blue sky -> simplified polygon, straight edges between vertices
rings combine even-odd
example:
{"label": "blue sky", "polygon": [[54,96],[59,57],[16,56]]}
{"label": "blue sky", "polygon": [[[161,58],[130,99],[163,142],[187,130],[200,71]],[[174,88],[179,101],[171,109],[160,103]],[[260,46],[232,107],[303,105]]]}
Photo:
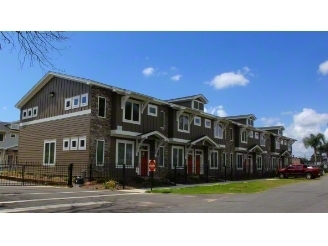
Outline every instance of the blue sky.
{"label": "blue sky", "polygon": [[[307,131],[324,131],[328,121],[327,109],[324,99],[328,86],[328,64],[323,63],[328,60],[328,32],[166,32],[74,32],[70,41],[65,44],[68,48],[62,52],[61,56],[54,53],[54,65],[68,74],[87,78],[139,92],[162,99],[168,99],[201,93],[210,101],[206,107],[207,111],[221,116],[253,113],[257,118],[255,125],[260,126],[283,124],[286,129],[286,134],[299,140]],[[6,121],[19,119],[19,111],[13,107],[17,102],[44,74],[37,64],[32,68],[27,64],[20,70],[17,53],[2,50],[0,64],[1,68],[0,79],[2,95],[0,99],[0,120]],[[318,67],[322,64],[321,71]]]}

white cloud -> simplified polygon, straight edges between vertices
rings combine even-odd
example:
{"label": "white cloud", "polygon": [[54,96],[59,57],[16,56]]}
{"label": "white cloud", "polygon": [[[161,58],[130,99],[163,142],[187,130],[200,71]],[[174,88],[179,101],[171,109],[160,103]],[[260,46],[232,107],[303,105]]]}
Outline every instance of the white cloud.
{"label": "white cloud", "polygon": [[226,111],[225,111],[223,106],[222,105],[218,105],[220,106],[205,108],[207,107],[204,107],[204,111],[207,113],[208,113],[219,116],[220,117],[226,117],[227,115]]}
{"label": "white cloud", "polygon": [[327,75],[328,73],[328,60],[324,62],[319,65],[318,73],[321,73],[323,75]]}
{"label": "white cloud", "polygon": [[4,105],[3,110],[7,110],[7,106],[5,106]]}
{"label": "white cloud", "polygon": [[178,75],[180,74],[176,75],[170,78],[172,79],[170,80],[179,81],[182,76],[183,75]]}
{"label": "white cloud", "polygon": [[279,118],[275,117],[271,117],[265,118],[267,117],[262,117],[260,120],[263,122],[264,126],[280,126],[285,124],[281,123]]}
{"label": "white cloud", "polygon": [[210,82],[206,82],[204,83],[208,84],[216,89],[224,89],[229,87],[238,86],[246,86],[250,81],[244,76],[249,75],[254,75],[250,74],[250,70],[248,67],[244,67],[241,72],[239,69],[237,72],[227,72],[216,75]]}
{"label": "white cloud", "polygon": [[173,67],[170,68],[170,70],[176,71],[177,69],[177,68],[173,66]]}
{"label": "white cloud", "polygon": [[147,77],[148,77],[154,74],[155,71],[154,68],[150,67],[146,68],[141,72]]}
{"label": "white cloud", "polygon": [[293,115],[293,121],[286,129],[284,134],[285,136],[293,138],[297,140],[293,145],[293,155],[300,157],[304,157],[309,158],[313,153],[313,149],[310,148],[306,149],[303,144],[303,138],[310,134],[324,133],[328,140],[328,130],[327,126],[328,120],[328,113],[317,113],[314,109],[304,108],[301,112]]}

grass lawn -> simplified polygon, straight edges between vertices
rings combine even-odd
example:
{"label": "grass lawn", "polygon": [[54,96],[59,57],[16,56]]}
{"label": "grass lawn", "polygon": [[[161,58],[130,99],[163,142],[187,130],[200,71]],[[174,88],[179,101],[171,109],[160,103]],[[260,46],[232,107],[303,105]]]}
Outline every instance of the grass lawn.
{"label": "grass lawn", "polygon": [[[236,193],[252,193],[261,192],[273,188],[285,185],[298,183],[303,182],[310,182],[314,180],[298,179],[275,179],[277,180],[243,181],[234,183],[222,184],[210,186],[206,186],[188,187],[184,188],[162,189],[153,189],[152,193],[164,193],[169,194],[167,193],[182,194],[213,194]],[[151,193],[148,190],[147,193]]]}

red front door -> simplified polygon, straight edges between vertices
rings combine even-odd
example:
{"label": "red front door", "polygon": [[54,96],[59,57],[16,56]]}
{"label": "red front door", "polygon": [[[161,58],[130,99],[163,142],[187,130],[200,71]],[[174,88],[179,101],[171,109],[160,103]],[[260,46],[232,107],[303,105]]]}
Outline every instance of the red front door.
{"label": "red front door", "polygon": [[141,156],[141,176],[148,176],[148,151],[143,151],[145,150],[141,151],[140,150]]}
{"label": "red front door", "polygon": [[196,168],[196,174],[199,175],[200,173],[200,167],[201,159],[200,155],[197,155],[195,156],[196,160],[195,159],[196,164],[195,162]]}
{"label": "red front door", "polygon": [[192,169],[193,165],[192,161],[193,163],[193,156],[194,155],[190,154],[188,156],[188,174],[192,174]]}

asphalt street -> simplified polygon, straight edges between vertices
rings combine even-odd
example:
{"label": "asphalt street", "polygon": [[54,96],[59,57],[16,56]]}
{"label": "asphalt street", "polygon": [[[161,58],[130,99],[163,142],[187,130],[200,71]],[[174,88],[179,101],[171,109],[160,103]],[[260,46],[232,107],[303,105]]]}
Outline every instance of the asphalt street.
{"label": "asphalt street", "polygon": [[228,194],[204,195],[151,194],[138,190],[114,191],[88,190],[76,187],[70,188],[42,187],[0,186],[0,212],[7,213],[80,213],[78,212],[87,213],[328,213],[328,174],[319,179],[311,180],[301,183],[279,187],[264,192],[253,194]]}

